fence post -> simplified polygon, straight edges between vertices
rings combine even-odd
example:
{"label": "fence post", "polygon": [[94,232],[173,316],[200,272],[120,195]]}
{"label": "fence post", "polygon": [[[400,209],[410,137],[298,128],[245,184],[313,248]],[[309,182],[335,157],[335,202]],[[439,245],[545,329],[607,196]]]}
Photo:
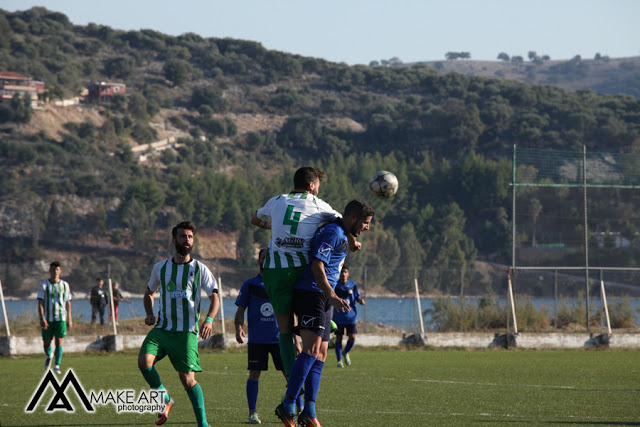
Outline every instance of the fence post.
{"label": "fence post", "polygon": [[[512,314],[514,327],[514,333],[518,333],[517,323],[516,312],[514,297],[514,293],[511,278],[511,268],[509,268],[508,273],[508,289]],[[507,333],[508,331],[508,326],[507,328]],[[508,321],[509,317],[507,317]]]}
{"label": "fence post", "polygon": [[[366,301],[366,291],[368,287],[367,284],[367,266],[365,263],[364,267],[363,276],[363,293],[365,297],[365,303]],[[369,332],[367,326],[366,328],[367,322],[367,307],[366,303],[363,307],[364,314],[364,318],[365,332]]]}
{"label": "fence post", "polygon": [[607,327],[608,333],[610,336],[612,332],[611,327],[609,314],[608,310],[606,294],[604,285],[603,276],[603,271],[601,268],[600,273],[601,296]]}
{"label": "fence post", "polygon": [[415,290],[417,305],[418,311],[418,315],[420,322],[420,328],[421,334],[425,335],[424,334],[424,322],[423,322],[421,306],[419,290],[417,276],[417,270],[418,269],[414,270],[414,276]]}
{"label": "fence post", "polygon": [[112,323],[114,336],[117,335],[116,319],[115,314],[113,299],[112,278],[111,280],[110,271],[110,264],[108,264],[108,272],[107,272],[109,291],[109,301]]}
{"label": "fence post", "polygon": [[461,267],[460,284],[460,309],[461,313],[460,324],[460,331],[463,332],[464,330],[464,292],[463,288],[464,280],[464,267]]}
{"label": "fence post", "polygon": [[11,336],[8,318],[3,291],[2,287],[2,283],[0,280],[0,300],[1,300],[4,317],[5,325],[7,333],[8,338],[9,337]]}
{"label": "fence post", "polygon": [[554,275],[554,328],[557,329],[558,327],[558,309],[557,311],[558,303],[558,270],[556,267]]}

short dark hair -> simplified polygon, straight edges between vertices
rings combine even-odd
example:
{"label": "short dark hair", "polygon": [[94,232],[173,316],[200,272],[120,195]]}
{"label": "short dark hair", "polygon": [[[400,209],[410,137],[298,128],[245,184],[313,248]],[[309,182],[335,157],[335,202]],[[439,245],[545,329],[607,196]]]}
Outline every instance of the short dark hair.
{"label": "short dark hair", "polygon": [[347,265],[343,265],[341,270],[345,270],[349,271],[349,267]]}
{"label": "short dark hair", "polygon": [[172,236],[174,240],[177,236],[177,233],[178,229],[191,230],[195,236],[197,231],[196,227],[190,220],[186,220],[181,222],[175,226],[172,230]]}
{"label": "short dark hair", "polygon": [[306,189],[310,183],[315,181],[317,179],[321,182],[325,181],[326,176],[325,172],[317,168],[313,167],[301,167],[295,172],[294,177],[294,189]]}
{"label": "short dark hair", "polygon": [[354,215],[359,218],[363,218],[369,216],[374,216],[375,211],[367,202],[361,199],[354,199],[347,204],[344,211],[343,217],[345,218]]}
{"label": "short dark hair", "polygon": [[50,263],[50,268],[55,267],[53,268],[61,267],[61,263],[58,261],[54,261]]}
{"label": "short dark hair", "polygon": [[96,282],[102,282],[100,281],[104,282],[103,278],[99,277],[96,277]]}

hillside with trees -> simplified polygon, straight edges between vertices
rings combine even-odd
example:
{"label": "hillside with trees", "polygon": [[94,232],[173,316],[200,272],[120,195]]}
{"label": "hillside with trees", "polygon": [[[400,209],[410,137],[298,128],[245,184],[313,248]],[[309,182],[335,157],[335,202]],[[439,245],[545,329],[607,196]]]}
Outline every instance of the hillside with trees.
{"label": "hillside with trees", "polygon": [[[100,119],[65,122],[57,132],[28,128],[41,112],[26,113],[20,100],[0,104],[0,178],[1,254],[6,268],[29,269],[44,258],[45,250],[84,247],[85,254],[75,262],[76,281],[89,284],[103,261],[86,248],[94,244],[102,247],[101,257],[127,257],[147,266],[167,253],[166,232],[178,219],[191,218],[199,227],[233,235],[237,255],[225,263],[253,267],[254,248],[267,242],[268,234],[249,225],[250,216],[271,196],[291,189],[293,170],[302,165],[317,165],[329,174],[319,196],[338,209],[355,196],[370,199],[376,210],[375,225],[364,239],[365,251],[349,257],[351,266],[382,265],[370,283],[401,293],[412,287],[413,268],[461,269],[479,259],[508,263],[511,244],[510,212],[511,146],[555,149],[634,153],[640,151],[640,102],[631,95],[598,94],[592,90],[567,91],[553,85],[534,85],[513,80],[441,72],[430,66],[351,66],[266,49],[257,42],[229,39],[204,38],[192,32],[175,37],[151,30],[123,31],[99,25],[74,26],[65,15],[35,7],[23,12],[0,12],[0,70],[13,71],[45,82],[49,100],[71,98],[93,81],[125,82],[129,96],[118,96],[108,105],[89,103],[70,108],[96,113]],[[612,208],[605,200],[600,208],[611,220],[600,226],[610,230],[639,225],[634,209],[640,196],[632,194]],[[391,200],[374,200],[366,188],[369,176],[381,169],[393,171],[401,182],[399,191]],[[132,149],[161,138],[156,122],[161,115],[163,126],[182,133],[174,148],[149,155],[150,160],[142,164]],[[545,214],[580,218],[580,211],[543,199]],[[17,294],[25,292],[15,274],[2,282]],[[244,117],[270,121],[266,126],[246,127],[239,122]],[[608,248],[608,256],[616,256],[616,248]],[[407,276],[390,278],[398,270]]]}

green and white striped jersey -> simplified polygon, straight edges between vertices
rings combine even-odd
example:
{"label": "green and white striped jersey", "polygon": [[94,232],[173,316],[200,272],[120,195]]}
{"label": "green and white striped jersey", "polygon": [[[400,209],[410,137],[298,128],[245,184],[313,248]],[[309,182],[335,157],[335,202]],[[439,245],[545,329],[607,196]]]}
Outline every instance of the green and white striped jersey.
{"label": "green and white striped jersey", "polygon": [[171,258],[155,264],[148,285],[148,289],[154,292],[160,289],[158,320],[155,327],[169,331],[187,332],[198,333],[201,296],[201,290],[205,291],[206,295],[210,296],[218,288],[217,283],[212,273],[203,263],[193,259],[187,264],[174,264]]}
{"label": "green and white striped jersey", "polygon": [[268,250],[264,265],[265,268],[292,268],[307,265],[309,261],[308,254],[310,247],[311,241],[319,225],[329,222],[341,217],[340,213],[336,211],[328,204],[310,193],[295,193],[291,192],[271,198],[265,205],[256,212],[256,216],[262,220],[271,222],[272,237],[268,246]]}
{"label": "green and white striped jersey", "polygon": [[67,321],[66,302],[71,300],[71,296],[69,284],[66,281],[62,280],[56,283],[51,283],[49,279],[48,279],[41,282],[38,288],[37,298],[43,300],[44,306],[44,316],[47,322],[58,321]]}

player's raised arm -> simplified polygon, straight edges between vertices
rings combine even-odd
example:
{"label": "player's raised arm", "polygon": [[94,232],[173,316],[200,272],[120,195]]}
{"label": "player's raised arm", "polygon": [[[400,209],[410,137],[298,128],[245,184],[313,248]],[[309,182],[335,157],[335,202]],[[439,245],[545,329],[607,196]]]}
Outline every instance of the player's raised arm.
{"label": "player's raised arm", "polygon": [[271,225],[269,221],[265,221],[261,219],[256,215],[254,215],[251,220],[251,224],[260,228],[267,229],[271,229]]}

